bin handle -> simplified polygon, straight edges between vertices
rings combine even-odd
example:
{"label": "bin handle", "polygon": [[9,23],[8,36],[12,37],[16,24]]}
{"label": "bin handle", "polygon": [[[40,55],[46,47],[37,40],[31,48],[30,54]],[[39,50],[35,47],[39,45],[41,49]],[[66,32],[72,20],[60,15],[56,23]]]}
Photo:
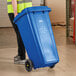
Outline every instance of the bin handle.
{"label": "bin handle", "polygon": [[34,15],[35,13],[35,11],[31,11],[33,12]]}
{"label": "bin handle", "polygon": [[45,12],[46,11],[42,11],[44,15]]}

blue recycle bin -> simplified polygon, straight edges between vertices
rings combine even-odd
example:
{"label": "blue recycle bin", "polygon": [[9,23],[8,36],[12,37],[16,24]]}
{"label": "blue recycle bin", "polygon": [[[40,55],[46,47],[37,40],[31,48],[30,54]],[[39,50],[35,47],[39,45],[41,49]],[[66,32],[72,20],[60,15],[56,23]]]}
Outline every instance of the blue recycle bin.
{"label": "blue recycle bin", "polygon": [[55,65],[55,64],[59,62],[59,58],[55,42],[53,33],[50,20],[49,16],[49,12],[52,10],[46,6],[38,6],[36,7],[32,7],[24,9],[20,14],[16,16],[14,20],[15,24],[17,24],[18,28],[24,44],[26,50],[29,58],[32,62],[33,64],[34,69],[44,67],[51,67]]}

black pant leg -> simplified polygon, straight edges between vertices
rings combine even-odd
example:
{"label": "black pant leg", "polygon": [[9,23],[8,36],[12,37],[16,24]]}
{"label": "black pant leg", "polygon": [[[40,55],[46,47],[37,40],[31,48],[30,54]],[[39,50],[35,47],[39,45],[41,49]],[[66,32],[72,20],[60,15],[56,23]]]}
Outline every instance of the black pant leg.
{"label": "black pant leg", "polygon": [[18,48],[18,54],[21,58],[22,60],[25,59],[25,48],[22,40],[18,29],[16,24],[13,22],[14,18],[14,14],[13,13],[9,13],[11,14],[8,14],[11,22],[13,26],[17,36]]}

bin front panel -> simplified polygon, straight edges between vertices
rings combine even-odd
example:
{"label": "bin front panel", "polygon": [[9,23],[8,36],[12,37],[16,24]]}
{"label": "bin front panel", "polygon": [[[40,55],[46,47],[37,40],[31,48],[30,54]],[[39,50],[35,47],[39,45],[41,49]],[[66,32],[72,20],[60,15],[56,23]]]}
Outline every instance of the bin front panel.
{"label": "bin front panel", "polygon": [[[56,50],[57,51],[56,47],[55,46],[57,45],[53,45],[56,43],[53,43],[53,39],[55,38],[51,37],[51,34],[53,37],[53,32],[49,30],[49,29],[53,30],[50,28],[52,27],[49,28],[50,25],[51,27],[51,25],[52,24],[47,22],[50,21],[49,16],[48,18],[49,14],[48,12],[33,12],[35,13],[30,13],[30,17],[33,24],[33,27],[35,30],[36,35],[41,49],[42,54],[44,58],[45,64],[52,62],[50,63],[55,62],[57,62],[56,53],[58,52],[55,53],[54,51]],[[50,34],[50,32],[51,32],[51,33]]]}

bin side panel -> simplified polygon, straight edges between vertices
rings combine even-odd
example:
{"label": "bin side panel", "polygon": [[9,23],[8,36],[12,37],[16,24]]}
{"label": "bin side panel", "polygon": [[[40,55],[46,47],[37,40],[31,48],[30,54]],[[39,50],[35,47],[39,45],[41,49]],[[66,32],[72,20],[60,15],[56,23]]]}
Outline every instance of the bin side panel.
{"label": "bin side panel", "polygon": [[46,15],[48,26],[51,37],[52,41],[52,44],[53,42],[52,46],[54,50],[55,55],[58,62],[59,62],[59,58],[57,49],[55,40],[52,28],[50,18],[48,14],[47,16],[48,12]]}
{"label": "bin side panel", "polygon": [[40,68],[38,67],[42,64],[39,62],[42,62],[42,59],[41,54],[40,56],[37,52],[41,49],[39,49],[35,42],[36,41],[34,36],[33,35],[33,31],[31,26],[32,26],[30,22],[30,20],[28,15],[29,14],[25,15],[19,19],[16,23],[20,32],[20,34],[21,36],[25,47],[28,55],[30,59],[31,60],[32,60],[34,67],[35,68]]}

